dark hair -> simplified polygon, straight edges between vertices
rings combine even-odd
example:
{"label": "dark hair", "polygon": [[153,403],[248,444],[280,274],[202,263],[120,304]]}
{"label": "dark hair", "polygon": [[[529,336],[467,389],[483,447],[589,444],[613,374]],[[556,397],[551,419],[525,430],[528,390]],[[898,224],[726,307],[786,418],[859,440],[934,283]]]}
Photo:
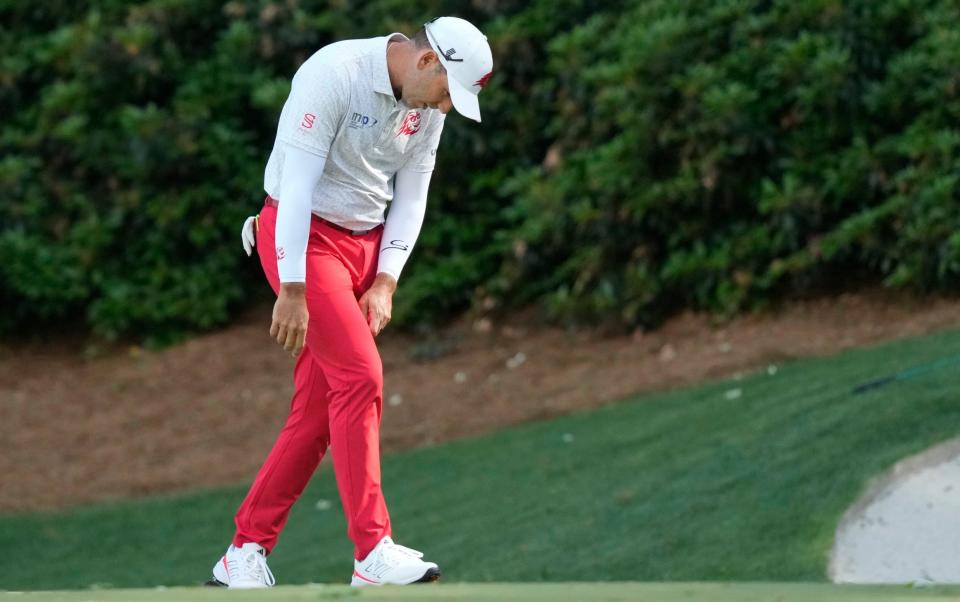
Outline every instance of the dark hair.
{"label": "dark hair", "polygon": [[[436,53],[436,51],[429,41],[425,27],[421,27],[421,29],[410,38],[417,50],[421,50],[425,49],[432,50]],[[435,71],[439,73],[447,71],[438,59]]]}
{"label": "dark hair", "polygon": [[427,36],[426,29],[425,27],[421,27],[421,29],[410,39],[414,42],[416,49],[432,49],[432,47]]}

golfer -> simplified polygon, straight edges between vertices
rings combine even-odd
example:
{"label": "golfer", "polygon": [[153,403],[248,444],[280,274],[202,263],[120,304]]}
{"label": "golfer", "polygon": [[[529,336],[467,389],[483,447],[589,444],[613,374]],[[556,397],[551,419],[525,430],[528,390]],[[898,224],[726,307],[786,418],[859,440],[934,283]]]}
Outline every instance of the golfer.
{"label": "golfer", "polygon": [[276,583],[266,560],[287,520],[290,511],[327,450],[331,450],[338,489],[354,549],[353,586],[404,584],[437,580],[441,571],[436,563],[423,560],[423,554],[393,542],[391,521],[381,487],[379,437],[383,390],[382,365],[374,339],[390,321],[393,293],[423,223],[428,187],[446,114],[452,107],[466,117],[480,122],[478,95],[492,73],[492,54],[485,36],[467,20],[443,16],[428,23],[410,39],[400,33],[369,39],[340,41],[320,49],[299,68],[280,116],[276,140],[265,170],[266,203],[258,216],[247,219],[241,234],[248,255],[255,245],[266,277],[277,296],[269,333],[283,349],[295,356],[294,391],[287,421],[235,516],[236,531],[231,545],[213,568],[213,583],[236,588],[264,588]]}

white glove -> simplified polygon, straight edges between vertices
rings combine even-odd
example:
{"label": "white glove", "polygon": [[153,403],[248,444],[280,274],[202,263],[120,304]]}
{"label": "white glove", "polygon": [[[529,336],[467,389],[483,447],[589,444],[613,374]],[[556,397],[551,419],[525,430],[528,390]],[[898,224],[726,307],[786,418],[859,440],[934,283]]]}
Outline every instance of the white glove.
{"label": "white glove", "polygon": [[242,244],[247,255],[250,256],[256,243],[256,236],[255,229],[257,220],[257,216],[250,216],[244,222],[241,233]]}

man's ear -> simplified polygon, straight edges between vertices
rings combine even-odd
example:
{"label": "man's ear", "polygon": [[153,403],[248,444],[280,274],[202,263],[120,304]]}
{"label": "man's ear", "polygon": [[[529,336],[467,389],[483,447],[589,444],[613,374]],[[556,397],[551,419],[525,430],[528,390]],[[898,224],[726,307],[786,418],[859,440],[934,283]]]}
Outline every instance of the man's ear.
{"label": "man's ear", "polygon": [[434,67],[439,63],[439,59],[435,51],[429,49],[423,51],[419,56],[417,63],[417,68],[421,70]]}

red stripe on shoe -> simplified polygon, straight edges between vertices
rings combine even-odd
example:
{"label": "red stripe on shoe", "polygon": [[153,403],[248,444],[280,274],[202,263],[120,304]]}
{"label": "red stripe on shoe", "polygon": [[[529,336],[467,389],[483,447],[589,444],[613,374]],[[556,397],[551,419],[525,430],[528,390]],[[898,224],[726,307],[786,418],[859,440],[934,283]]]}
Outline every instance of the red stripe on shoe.
{"label": "red stripe on shoe", "polygon": [[355,570],[353,574],[353,576],[357,577],[369,583],[373,584],[377,584],[379,582],[371,580],[365,577],[360,574]]}
{"label": "red stripe on shoe", "polygon": [[227,580],[229,583],[229,571],[227,566],[227,562],[225,557],[226,556],[222,557],[222,561],[226,574]]}

